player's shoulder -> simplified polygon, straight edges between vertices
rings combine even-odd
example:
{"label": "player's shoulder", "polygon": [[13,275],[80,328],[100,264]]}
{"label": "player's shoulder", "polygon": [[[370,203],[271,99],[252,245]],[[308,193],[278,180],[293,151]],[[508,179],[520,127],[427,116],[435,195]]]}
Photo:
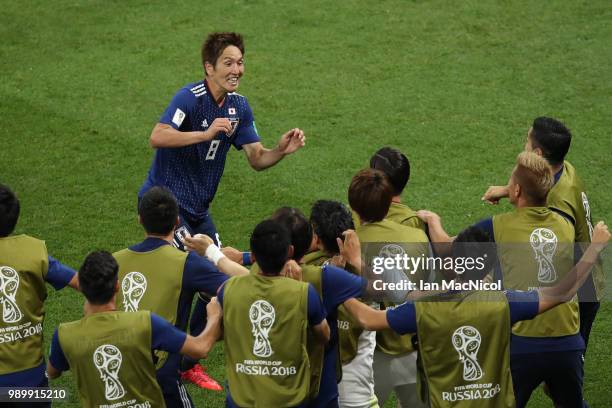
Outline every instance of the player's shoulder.
{"label": "player's shoulder", "polygon": [[207,95],[207,90],[203,80],[197,82],[189,83],[182,87],[176,94],[175,98],[180,98],[186,100],[194,101]]}
{"label": "player's shoulder", "polygon": [[241,99],[246,101],[247,97],[243,95],[236,92],[231,92],[226,95],[231,98]]}

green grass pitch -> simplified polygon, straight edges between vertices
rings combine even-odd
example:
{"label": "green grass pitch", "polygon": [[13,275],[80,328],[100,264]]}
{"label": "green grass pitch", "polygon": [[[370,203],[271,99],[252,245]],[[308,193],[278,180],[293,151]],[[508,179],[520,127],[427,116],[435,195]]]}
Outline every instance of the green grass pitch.
{"label": "green grass pitch", "polygon": [[[489,184],[505,183],[532,119],[544,114],[565,120],[575,136],[569,156],[588,186],[594,217],[612,222],[611,156],[612,56],[612,10],[608,1],[407,1],[399,0],[335,2],[315,1],[228,0],[223,2],[4,1],[0,18],[0,99],[0,182],[11,185],[22,201],[22,216],[16,231],[45,239],[51,255],[76,268],[92,249],[118,250],[142,239],[143,233],[136,221],[136,195],[154,155],[147,142],[151,130],[175,92],[186,83],[202,79],[199,48],[205,34],[214,30],[237,30],[246,37],[246,72],[239,92],[249,97],[264,144],[271,147],[285,130],[300,126],[307,134],[307,147],[262,174],[250,170],[243,154],[232,150],[212,211],[224,243],[244,249],[253,226],[279,206],[288,205],[307,209],[318,198],[345,200],[349,180],[376,149],[386,144],[400,148],[410,158],[414,174],[402,199],[413,207],[439,211],[451,233],[489,214],[509,210],[508,204],[492,208],[478,200]],[[586,365],[585,394],[592,407],[607,407],[612,399],[612,324],[612,305],[604,302],[594,327]],[[80,318],[83,299],[71,291],[49,292],[45,329],[46,347],[56,323]],[[198,406],[223,407],[223,396],[188,388]],[[216,378],[224,378],[221,345],[206,363]],[[77,406],[73,379],[69,373],[54,384],[71,390],[71,402],[55,404],[60,407]],[[539,393],[529,406],[551,406]]]}

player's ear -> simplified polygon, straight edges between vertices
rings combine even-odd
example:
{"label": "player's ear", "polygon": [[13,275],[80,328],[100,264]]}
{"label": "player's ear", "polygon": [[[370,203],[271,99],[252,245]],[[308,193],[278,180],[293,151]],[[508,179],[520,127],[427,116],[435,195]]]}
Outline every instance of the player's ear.
{"label": "player's ear", "polygon": [[251,250],[250,255],[251,262],[252,264],[256,263],[256,258],[253,252]]}
{"label": "player's ear", "polygon": [[211,75],[214,71],[214,66],[208,62],[205,62],[204,64],[204,68],[206,76]]}
{"label": "player's ear", "polygon": [[538,156],[543,157],[543,152],[541,148],[539,147],[537,147],[533,149],[533,153],[536,153]]}
{"label": "player's ear", "polygon": [[117,279],[114,286],[115,286],[114,289],[114,293],[118,293],[119,289],[119,280]]}
{"label": "player's ear", "polygon": [[292,245],[290,245],[288,249],[288,259],[293,259],[294,251],[294,246]]}
{"label": "player's ear", "polygon": [[177,216],[174,227],[175,229],[180,226],[181,223],[180,218],[181,217]]}

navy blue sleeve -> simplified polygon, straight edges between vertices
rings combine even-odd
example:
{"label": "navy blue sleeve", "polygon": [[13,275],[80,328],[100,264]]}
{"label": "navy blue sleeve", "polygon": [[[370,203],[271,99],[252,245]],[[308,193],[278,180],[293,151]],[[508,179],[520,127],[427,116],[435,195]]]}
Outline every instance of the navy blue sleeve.
{"label": "navy blue sleeve", "polygon": [[215,296],[219,288],[228,278],[228,276],[219,271],[214,265],[213,263],[193,252],[190,252],[187,257],[184,270],[183,279],[183,289],[194,292],[201,291],[205,292],[211,296]]}
{"label": "navy blue sleeve", "polygon": [[491,241],[493,242],[495,241],[494,237],[494,233],[493,222],[492,218],[486,218],[482,220],[481,220],[472,226],[482,229],[487,232],[490,236]]}
{"label": "navy blue sleeve", "polygon": [[223,309],[223,304],[224,290],[225,286],[226,285],[222,284],[217,293],[217,299],[219,304]]}
{"label": "navy blue sleeve", "polygon": [[539,296],[537,291],[528,291],[506,290],[505,294],[509,302],[511,325],[519,321],[532,319],[537,316],[539,308]]}
{"label": "navy blue sleeve", "polygon": [[320,324],[326,317],[326,312],[321,299],[316,290],[311,284],[308,284],[308,320],[310,325],[312,326]]}
{"label": "navy blue sleeve", "polygon": [[52,366],[58,370],[62,371],[66,371],[70,369],[69,364],[64,354],[59,341],[58,335],[58,331],[59,330],[55,329],[52,340],[51,345],[51,349],[50,353],[49,360]]}
{"label": "navy blue sleeve", "polygon": [[161,350],[173,353],[178,353],[183,346],[187,335],[178,329],[161,317],[151,312],[152,342],[152,350]]}
{"label": "navy blue sleeve", "polygon": [[340,268],[330,265],[323,266],[322,277],[322,289],[324,306],[329,314],[348,299],[362,297],[367,281],[361,277],[350,273]]}
{"label": "navy blue sleeve", "polygon": [[53,286],[57,290],[64,288],[72,279],[76,273],[73,269],[69,267],[62,264],[51,256],[48,256],[48,271],[46,275],[45,280]]}
{"label": "navy blue sleeve", "polygon": [[236,136],[233,140],[233,144],[236,148],[240,150],[243,145],[257,142],[261,141],[256,128],[252,111],[249,105],[245,99],[244,108],[242,113],[240,122],[236,131]]}
{"label": "navy blue sleeve", "polygon": [[386,316],[387,321],[391,329],[401,335],[409,333],[417,333],[416,308],[413,302],[407,302],[394,308],[387,309]]}
{"label": "navy blue sleeve", "polygon": [[181,126],[185,121],[188,115],[196,104],[197,99],[193,93],[189,89],[183,88],[177,92],[177,93],[173,98],[170,104],[166,109],[158,122],[172,126],[175,130],[180,130]]}

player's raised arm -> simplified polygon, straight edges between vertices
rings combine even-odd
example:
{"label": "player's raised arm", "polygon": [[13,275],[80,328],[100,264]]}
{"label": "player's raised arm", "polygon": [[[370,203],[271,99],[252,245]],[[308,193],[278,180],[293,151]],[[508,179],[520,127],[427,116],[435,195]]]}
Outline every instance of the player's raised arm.
{"label": "player's raised arm", "polygon": [[354,318],[358,321],[359,325],[367,330],[381,330],[389,328],[386,316],[386,311],[382,310],[376,310],[354,298],[352,298],[344,302],[345,307]]}
{"label": "player's raised arm", "polygon": [[182,347],[180,353],[196,359],[206,358],[208,354],[213,347],[216,341],[221,337],[222,331],[221,325],[222,317],[222,309],[215,296],[206,307],[207,313],[207,322],[204,331],[196,337],[187,335],[185,342]]}
{"label": "player's raised arm", "polygon": [[216,246],[211,238],[203,234],[197,234],[192,237],[185,237],[185,246],[188,250],[196,252],[201,256],[205,256],[214,263],[217,268],[223,273],[229,276],[247,275],[250,272],[245,267],[225,256],[221,250]]}
{"label": "player's raised arm", "polygon": [[508,185],[504,186],[489,186],[487,190],[481,198],[481,200],[488,202],[495,205],[499,203],[500,199],[507,198],[509,194],[508,189]]}
{"label": "player's raised arm", "polygon": [[272,149],[267,149],[259,142],[251,143],[243,145],[249,163],[253,169],[260,171],[270,167],[279,162],[283,157],[296,151],[305,145],[305,137],[304,132],[300,129],[294,128],[282,135],[276,147]]}
{"label": "player's raised arm", "polygon": [[592,241],[580,260],[565,277],[562,281],[551,287],[539,288],[539,313],[542,313],[551,308],[561,303],[571,300],[576,294],[578,290],[584,283],[588,277],[593,266],[597,261],[601,252],[605,249],[611,236],[607,226],[602,220],[595,227],[593,232]]}

